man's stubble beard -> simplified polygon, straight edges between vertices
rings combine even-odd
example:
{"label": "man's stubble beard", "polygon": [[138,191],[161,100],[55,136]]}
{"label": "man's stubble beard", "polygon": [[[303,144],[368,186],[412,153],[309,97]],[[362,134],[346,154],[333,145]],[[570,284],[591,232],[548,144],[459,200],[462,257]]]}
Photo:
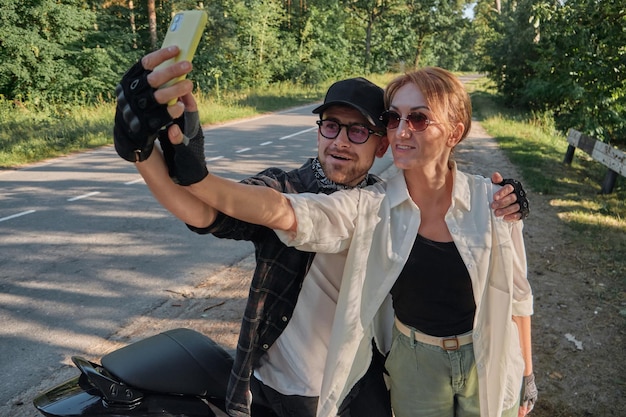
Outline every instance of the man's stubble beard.
{"label": "man's stubble beard", "polygon": [[[362,169],[362,165],[359,160],[348,167],[345,166],[337,167],[331,163],[328,163],[320,159],[320,163],[326,177],[335,183],[352,187],[357,185],[364,179],[368,172],[368,170]],[[332,157],[328,157],[328,159],[332,159]]]}

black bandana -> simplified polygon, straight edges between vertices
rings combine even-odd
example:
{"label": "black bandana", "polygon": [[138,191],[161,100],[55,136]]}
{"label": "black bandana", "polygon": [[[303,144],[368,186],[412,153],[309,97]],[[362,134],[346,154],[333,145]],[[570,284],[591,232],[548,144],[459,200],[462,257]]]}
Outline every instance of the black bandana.
{"label": "black bandana", "polygon": [[315,176],[318,181],[321,185],[323,190],[328,191],[333,191],[350,189],[355,188],[361,188],[367,186],[367,176],[355,187],[350,186],[342,184],[338,184],[327,178],[320,163],[318,158],[314,158],[311,165]]}

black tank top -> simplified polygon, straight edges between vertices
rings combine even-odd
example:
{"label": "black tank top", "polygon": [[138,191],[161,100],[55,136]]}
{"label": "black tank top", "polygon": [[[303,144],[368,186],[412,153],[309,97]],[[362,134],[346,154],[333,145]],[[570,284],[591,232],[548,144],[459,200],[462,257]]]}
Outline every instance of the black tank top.
{"label": "black tank top", "polygon": [[429,335],[441,337],[463,334],[472,330],[475,311],[475,304],[469,274],[454,242],[435,242],[418,235],[415,241],[408,260],[391,291],[395,313],[401,322]]}

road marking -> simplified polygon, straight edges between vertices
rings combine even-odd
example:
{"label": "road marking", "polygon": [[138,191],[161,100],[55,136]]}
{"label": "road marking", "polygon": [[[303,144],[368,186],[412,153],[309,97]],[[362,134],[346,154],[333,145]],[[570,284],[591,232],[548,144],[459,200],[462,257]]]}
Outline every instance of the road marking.
{"label": "road marking", "polygon": [[279,138],[279,140],[284,140],[298,135],[303,134],[308,132],[313,131],[317,129],[317,127],[312,127],[314,128],[311,128],[304,130]]}
{"label": "road marking", "polygon": [[12,215],[2,218],[0,218],[0,222],[8,220],[19,217],[30,214],[35,212],[37,210],[28,210],[23,212],[22,212]]}
{"label": "road marking", "polygon": [[87,198],[94,195],[100,194],[100,192],[91,192],[89,193],[68,199],[67,201],[70,202],[76,201],[82,199]]}
{"label": "road marking", "polygon": [[[296,132],[277,139],[282,141],[290,138],[310,132],[319,128],[314,127]],[[23,212],[8,216],[0,219],[0,222],[9,220],[36,212],[36,210],[28,210]],[[72,202],[87,198],[101,193],[99,192],[91,192],[82,195],[67,199],[68,202]],[[58,162],[59,159],[34,165],[29,167],[23,168],[21,170],[33,169],[51,165]],[[98,150],[96,151],[87,152],[83,155],[89,156],[100,155],[107,155],[113,152],[106,150]],[[146,182],[142,177],[125,183],[123,185],[132,185],[137,183]],[[204,159],[208,162],[216,161],[225,158],[223,155],[212,157],[213,158]],[[248,147],[235,151],[237,154],[246,152],[251,150],[252,148]],[[266,146],[271,145],[274,141],[267,141],[260,144],[260,146]]]}

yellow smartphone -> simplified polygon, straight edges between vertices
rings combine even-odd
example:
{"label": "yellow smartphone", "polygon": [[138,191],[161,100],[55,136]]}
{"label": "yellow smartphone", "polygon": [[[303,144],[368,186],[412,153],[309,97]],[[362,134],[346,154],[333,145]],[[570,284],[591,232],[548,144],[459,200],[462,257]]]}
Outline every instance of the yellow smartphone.
{"label": "yellow smartphone", "polygon": [[[166,61],[157,66],[154,70],[159,70],[178,62],[187,60],[191,62],[195,53],[208,19],[207,13],[201,10],[189,10],[176,13],[172,19],[162,45],[162,48],[174,45],[178,46],[180,51],[177,56]],[[185,75],[173,79],[159,88],[168,87],[182,80],[187,76]],[[173,100],[168,103],[170,105],[174,104],[177,100]]]}

